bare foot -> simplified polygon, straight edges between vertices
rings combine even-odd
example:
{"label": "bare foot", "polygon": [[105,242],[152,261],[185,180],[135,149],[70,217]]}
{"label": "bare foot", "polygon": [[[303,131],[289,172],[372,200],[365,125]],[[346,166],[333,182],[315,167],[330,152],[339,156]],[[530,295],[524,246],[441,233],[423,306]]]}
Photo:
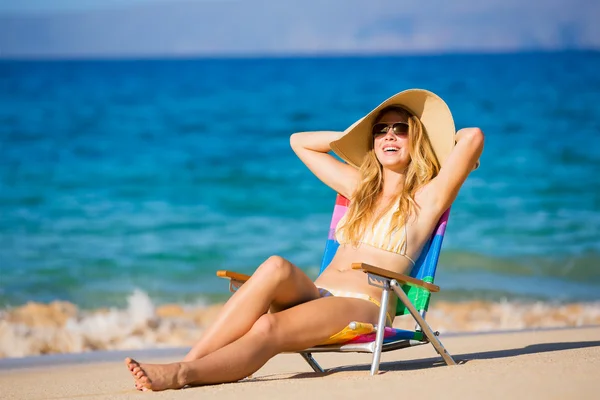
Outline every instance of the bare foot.
{"label": "bare foot", "polygon": [[179,363],[167,364],[141,364],[130,358],[126,358],[125,363],[135,380],[136,389],[144,391],[148,390],[159,391],[169,389],[177,389],[181,388],[185,385],[180,377],[181,372],[181,366]]}
{"label": "bare foot", "polygon": [[[142,375],[141,373],[141,369],[138,362],[130,358],[126,358],[125,360],[125,364],[130,372],[132,376],[134,379],[134,384],[137,390],[143,390],[143,387],[139,381],[139,379]],[[140,375],[139,377],[137,376]]]}

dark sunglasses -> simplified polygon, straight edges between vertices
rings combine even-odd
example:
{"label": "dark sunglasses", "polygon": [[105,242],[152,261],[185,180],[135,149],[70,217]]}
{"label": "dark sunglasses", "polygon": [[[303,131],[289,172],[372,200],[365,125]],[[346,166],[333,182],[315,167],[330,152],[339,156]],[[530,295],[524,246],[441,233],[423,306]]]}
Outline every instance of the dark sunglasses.
{"label": "dark sunglasses", "polygon": [[391,129],[393,133],[397,136],[405,136],[408,134],[409,126],[407,122],[397,122],[392,124],[382,123],[377,123],[373,125],[372,130],[372,135],[374,136],[381,135],[385,135]]}

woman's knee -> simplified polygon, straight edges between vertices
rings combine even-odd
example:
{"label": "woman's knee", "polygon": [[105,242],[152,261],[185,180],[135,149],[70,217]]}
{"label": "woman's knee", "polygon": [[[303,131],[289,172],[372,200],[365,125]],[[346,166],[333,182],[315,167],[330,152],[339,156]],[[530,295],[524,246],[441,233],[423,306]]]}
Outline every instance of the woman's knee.
{"label": "woman's knee", "polygon": [[277,318],[274,314],[264,314],[254,323],[250,331],[252,333],[266,340],[272,341],[276,335],[278,323]]}
{"label": "woman's knee", "polygon": [[256,273],[264,274],[270,278],[278,279],[278,281],[282,281],[290,278],[293,273],[294,266],[291,263],[280,256],[275,255],[270,257],[257,269]]}

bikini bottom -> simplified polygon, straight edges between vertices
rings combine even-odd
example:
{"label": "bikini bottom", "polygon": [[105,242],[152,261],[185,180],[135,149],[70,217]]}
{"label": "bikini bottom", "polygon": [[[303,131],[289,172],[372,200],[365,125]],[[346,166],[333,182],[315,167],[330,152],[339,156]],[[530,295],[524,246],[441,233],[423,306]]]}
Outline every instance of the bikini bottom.
{"label": "bikini bottom", "polygon": [[[381,308],[381,304],[380,301],[368,295],[361,293],[344,291],[340,290],[336,290],[328,289],[317,287],[319,291],[321,297],[339,297],[356,298],[366,300],[371,302],[377,306],[377,307]],[[386,314],[387,320],[387,326],[392,326],[393,319],[388,311]]]}

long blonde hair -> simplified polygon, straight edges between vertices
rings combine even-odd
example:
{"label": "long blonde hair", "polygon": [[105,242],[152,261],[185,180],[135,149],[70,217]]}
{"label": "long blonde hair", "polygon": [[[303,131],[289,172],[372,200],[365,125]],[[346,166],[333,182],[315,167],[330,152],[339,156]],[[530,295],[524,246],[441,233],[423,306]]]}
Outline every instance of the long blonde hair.
{"label": "long blonde hair", "polygon": [[383,190],[383,168],[376,156],[375,151],[372,147],[365,156],[360,168],[360,181],[352,196],[345,223],[340,228],[353,246],[357,247],[370,221],[373,223],[395,204],[399,205],[392,218],[395,222],[391,224],[389,234],[395,229],[404,225],[407,221],[408,215],[419,212],[414,197],[417,191],[436,176],[439,172],[440,166],[429,139],[422,126],[420,120],[401,107],[397,106],[389,106],[380,111],[373,122],[377,122],[382,115],[392,110],[405,117],[409,124],[408,139],[409,154],[411,158],[407,167],[405,181],[401,191],[397,193],[378,215],[375,215],[377,204]]}

